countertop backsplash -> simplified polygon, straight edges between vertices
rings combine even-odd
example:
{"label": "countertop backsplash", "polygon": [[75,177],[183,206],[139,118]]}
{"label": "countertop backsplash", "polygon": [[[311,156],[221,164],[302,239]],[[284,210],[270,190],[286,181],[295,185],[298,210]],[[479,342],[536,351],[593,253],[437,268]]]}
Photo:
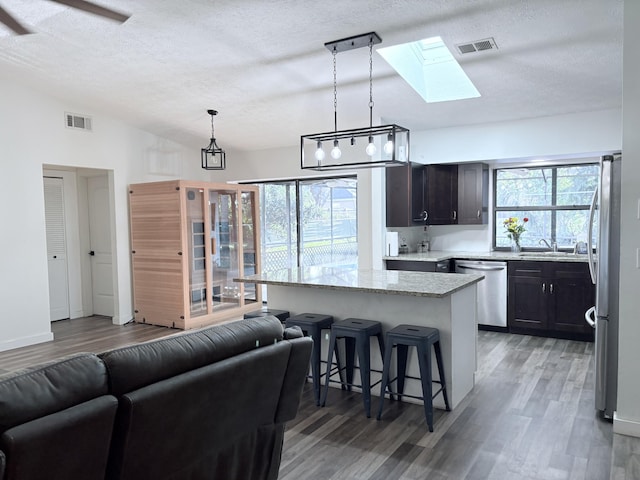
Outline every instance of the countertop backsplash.
{"label": "countertop backsplash", "polygon": [[418,251],[418,244],[428,238],[431,250],[446,251],[486,252],[491,250],[491,234],[487,225],[470,226],[454,225],[448,226],[427,226],[426,233],[423,226],[408,227],[400,228],[387,228],[387,231],[397,231],[399,235],[399,244],[404,239],[409,249],[410,254]]}

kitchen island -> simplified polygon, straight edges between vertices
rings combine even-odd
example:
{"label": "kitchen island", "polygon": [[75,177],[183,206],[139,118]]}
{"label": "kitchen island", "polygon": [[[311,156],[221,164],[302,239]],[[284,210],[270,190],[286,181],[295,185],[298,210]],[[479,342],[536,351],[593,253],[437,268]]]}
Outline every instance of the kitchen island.
{"label": "kitchen island", "polygon": [[[233,281],[266,284],[269,308],[287,310],[293,315],[304,313],[320,313],[333,315],[336,320],[352,317],[381,321],[384,333],[398,324],[412,324],[439,328],[448,391],[451,408],[455,408],[473,387],[476,368],[477,325],[476,320],[476,284],[485,277],[479,275],[354,269],[335,267],[306,267],[297,269],[285,269],[237,278]],[[371,369],[382,370],[382,360],[379,355],[377,345],[372,345]],[[410,349],[408,375],[418,376],[418,368],[414,349]],[[408,381],[405,392],[412,395],[420,395],[420,390],[418,381]],[[444,408],[441,395],[434,400],[434,406]],[[378,396],[380,387],[373,389],[372,393]],[[322,347],[326,353],[326,340]],[[378,379],[373,376],[372,383]]]}

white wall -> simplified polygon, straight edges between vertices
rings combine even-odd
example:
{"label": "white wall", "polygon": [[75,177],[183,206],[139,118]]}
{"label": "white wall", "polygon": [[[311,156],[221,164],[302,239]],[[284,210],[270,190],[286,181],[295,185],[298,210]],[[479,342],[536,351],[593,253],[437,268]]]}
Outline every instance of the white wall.
{"label": "white wall", "polygon": [[[127,187],[129,183],[176,178],[209,179],[200,167],[199,152],[190,150],[78,106],[64,103],[0,78],[0,160],[4,170],[0,195],[0,246],[3,256],[0,278],[0,304],[3,310],[0,319],[0,351],[51,339],[49,312],[43,184],[43,165],[97,168],[108,170],[113,187],[113,211],[116,279],[118,299],[116,307],[117,322],[124,323],[132,318],[132,306]],[[64,111],[86,114],[93,117],[93,133],[67,129],[64,124]],[[151,168],[171,173],[171,175],[150,174]]]}
{"label": "white wall", "polygon": [[552,157],[590,156],[595,153],[620,150],[621,146],[622,117],[619,109],[578,113],[549,117],[544,117],[508,122],[439,129],[420,132],[411,132],[411,160],[420,163],[449,163],[506,159],[521,160]]}
{"label": "white wall", "polygon": [[640,300],[637,287],[640,283],[640,270],[638,266],[638,249],[640,249],[640,137],[637,130],[640,125],[640,54],[634,46],[640,41],[640,32],[637,27],[640,21],[640,2],[626,0],[624,7],[624,44],[631,47],[624,49],[623,58],[624,71],[623,78],[623,141],[621,223],[620,311],[619,336],[619,363],[617,412],[614,418],[614,431],[640,437],[640,383],[638,373],[640,334]]}
{"label": "white wall", "polygon": [[[522,164],[528,160],[544,157],[553,158],[597,157],[597,152],[613,152],[621,149],[621,110],[616,109],[500,123],[450,128],[427,131],[411,132],[411,160],[420,163],[488,162],[507,160]],[[299,146],[251,152],[227,152],[227,170],[211,175],[218,181],[241,181],[335,175],[335,172],[326,173],[300,169]],[[377,170],[362,170],[358,172],[359,191],[358,195],[359,215],[359,263],[361,268],[382,268],[384,236],[384,176]],[[430,226],[428,234],[432,242],[432,250],[488,251],[491,246],[491,225],[479,226]],[[413,251],[423,235],[418,226],[401,230]],[[363,211],[368,215],[365,219],[362,215]]]}

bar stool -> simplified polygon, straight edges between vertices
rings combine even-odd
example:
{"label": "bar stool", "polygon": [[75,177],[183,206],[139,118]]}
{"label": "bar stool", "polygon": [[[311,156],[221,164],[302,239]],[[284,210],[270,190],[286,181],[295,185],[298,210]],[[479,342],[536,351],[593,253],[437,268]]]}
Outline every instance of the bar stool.
{"label": "bar stool", "polygon": [[[377,419],[380,420],[382,414],[384,402],[384,394],[387,389],[392,393],[390,386],[392,382],[397,382],[397,396],[400,401],[404,391],[405,378],[420,379],[422,388],[422,397],[410,395],[405,396],[423,400],[426,421],[430,432],[433,432],[433,398],[442,392],[446,410],[451,411],[448,398],[441,350],[439,340],[439,330],[434,328],[401,324],[386,332],[386,349],[384,355],[384,361],[379,408]],[[420,378],[406,375],[408,346],[417,347]],[[397,375],[395,379],[389,380],[391,358],[394,345],[397,349]],[[431,346],[433,346],[438,369],[439,380],[432,380],[432,373]],[[440,384],[440,388],[434,395],[432,391],[432,383]]]}
{"label": "bar stool", "polygon": [[279,319],[283,324],[290,315],[289,311],[274,309],[270,309],[264,306],[261,310],[257,310],[252,312],[244,313],[244,319],[253,318],[259,318],[269,316],[274,316]]}
{"label": "bar stool", "polygon": [[339,362],[338,353],[336,349],[336,361],[337,365],[334,370],[333,364],[327,364],[325,372],[321,373],[321,364],[326,362],[321,359],[321,348],[322,330],[326,330],[330,329],[333,322],[333,316],[329,315],[313,313],[302,313],[288,318],[285,323],[286,327],[296,326],[300,327],[304,334],[312,338],[313,342],[312,352],[310,361],[311,365],[314,394],[317,406],[320,406],[320,400],[321,386],[320,379],[323,377],[329,378],[334,371],[339,371]]}
{"label": "bar stool", "polygon": [[[345,366],[340,368],[346,370],[346,381],[342,379],[338,382],[331,380],[333,382],[340,383],[350,391],[353,385],[362,389],[363,400],[366,416],[370,418],[371,388],[381,382],[379,381],[371,385],[370,372],[370,337],[377,336],[381,358],[384,351],[384,343],[381,322],[355,318],[349,318],[345,320],[334,322],[331,328],[331,335],[327,360],[327,365],[331,362],[336,349],[337,339],[344,338],[346,355]],[[355,366],[355,355],[356,351],[358,355],[361,384],[357,385],[353,383],[353,378]],[[322,393],[321,406],[325,406],[330,381],[328,376]],[[379,370],[373,370],[381,373]]]}

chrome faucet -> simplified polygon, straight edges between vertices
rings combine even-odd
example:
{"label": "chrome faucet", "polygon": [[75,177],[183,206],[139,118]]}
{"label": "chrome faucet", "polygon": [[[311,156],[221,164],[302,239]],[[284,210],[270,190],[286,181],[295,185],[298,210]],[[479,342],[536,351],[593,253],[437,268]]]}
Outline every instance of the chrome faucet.
{"label": "chrome faucet", "polygon": [[540,238],[539,244],[540,244],[544,243],[548,249],[554,252],[556,252],[558,251],[557,242],[553,241],[552,240],[552,244],[549,244],[549,243],[546,239],[542,238],[541,240]]}

